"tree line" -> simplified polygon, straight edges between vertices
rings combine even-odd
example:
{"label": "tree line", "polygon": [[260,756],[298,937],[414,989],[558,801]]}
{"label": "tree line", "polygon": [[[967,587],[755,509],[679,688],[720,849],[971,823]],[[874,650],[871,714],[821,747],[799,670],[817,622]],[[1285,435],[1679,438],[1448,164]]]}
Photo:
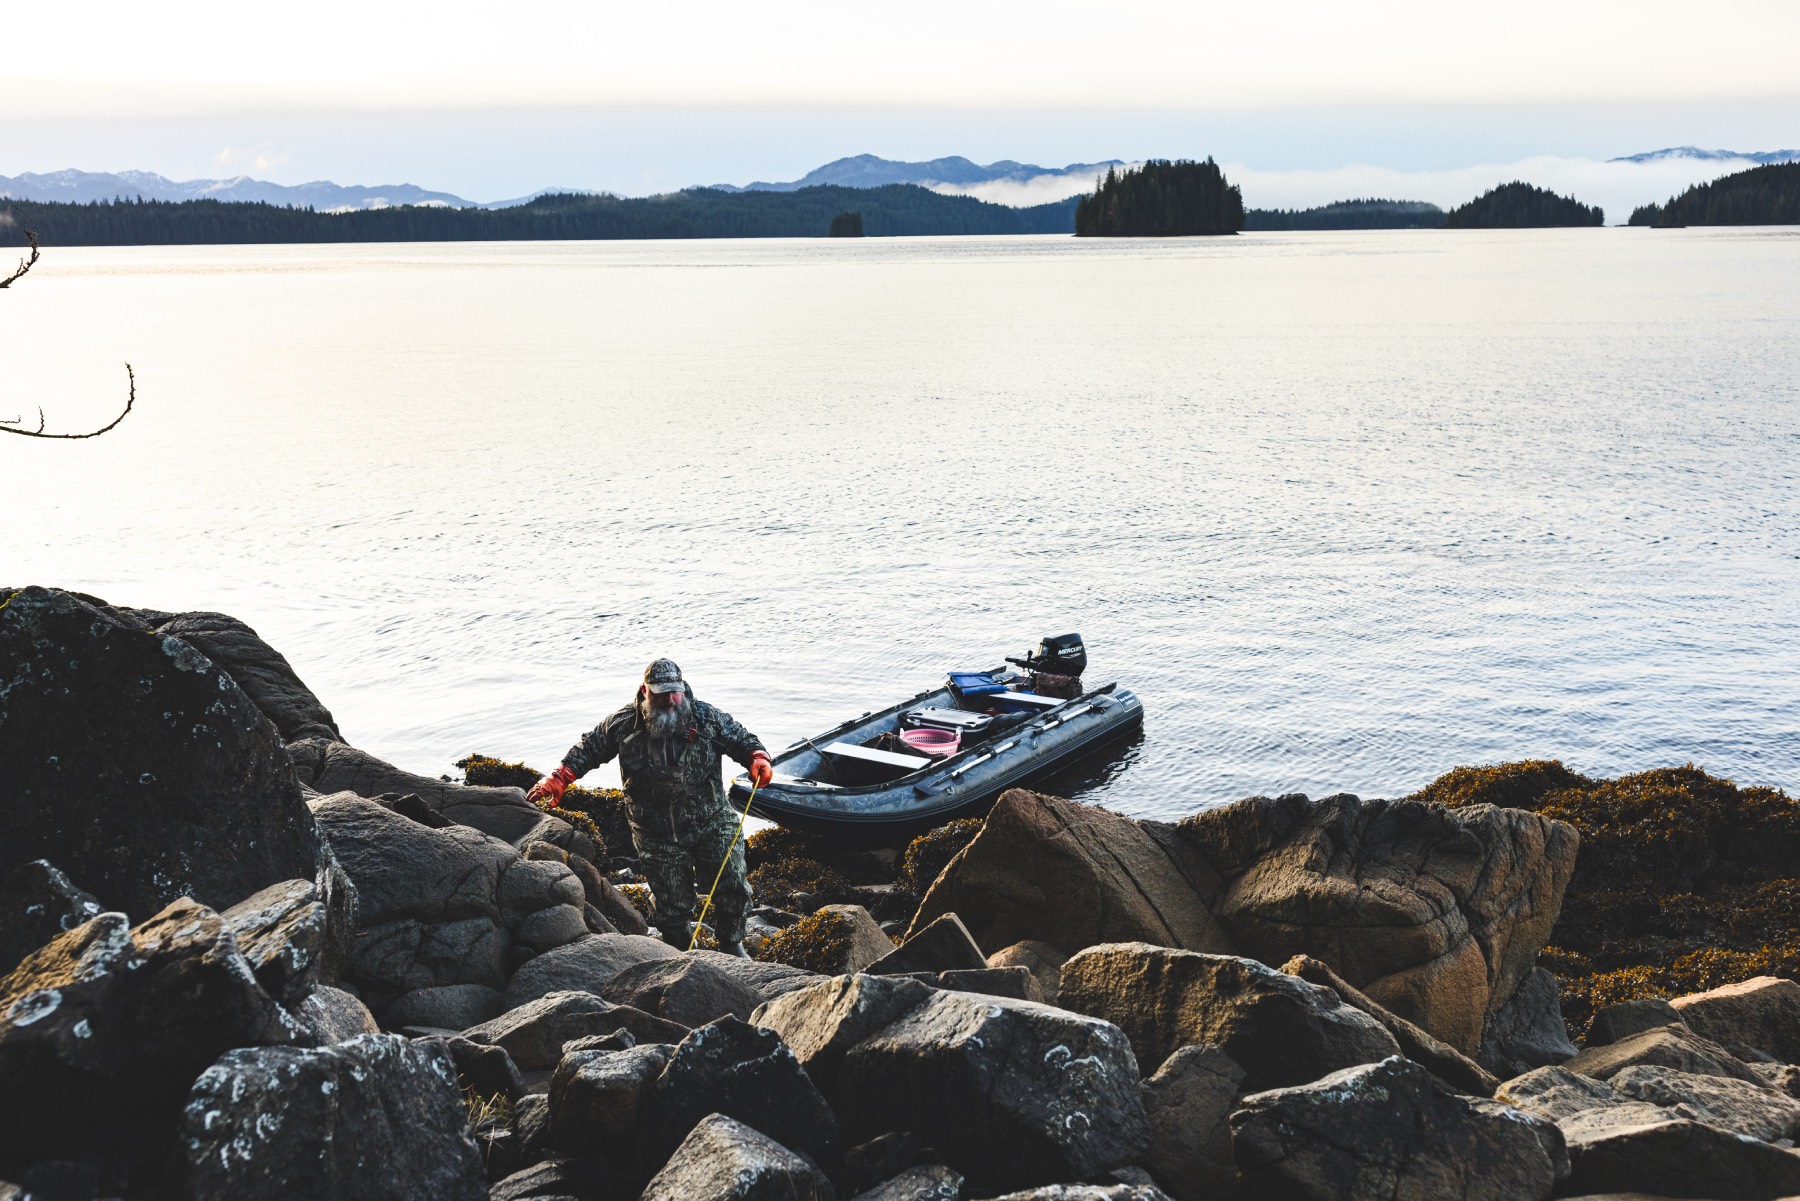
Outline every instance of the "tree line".
{"label": "tree line", "polygon": [[1201,163],[1189,160],[1150,160],[1121,172],[1110,166],[1092,194],[1081,198],[1074,212],[1076,236],[1178,236],[1234,234],[1245,227],[1245,212],[1239,187],[1230,184],[1211,157]]}
{"label": "tree line", "polygon": [[1444,224],[1444,209],[1428,202],[1369,198],[1340,201],[1307,209],[1294,210],[1272,209],[1251,209],[1246,212],[1244,229],[1248,231],[1281,231],[1437,228]]}
{"label": "tree line", "polygon": [[1572,197],[1560,196],[1550,190],[1515,181],[1497,187],[1477,198],[1446,212],[1443,225],[1447,228],[1528,228],[1600,226],[1604,224],[1604,210],[1597,206],[1587,206]]}
{"label": "tree line", "polygon": [[821,186],[789,192],[727,192],[699,188],[656,197],[624,198],[606,194],[550,194],[505,209],[457,209],[433,206],[404,206],[333,213],[247,202],[125,200],[82,204],[0,201],[0,213],[37,232],[46,245],[123,245],[796,237],[826,236],[835,217],[855,209],[870,236],[1070,233],[1075,199],[1017,209],[969,197],[944,195],[909,184],[866,189]]}
{"label": "tree line", "polygon": [[1692,186],[1663,205],[1644,205],[1634,211],[1628,223],[1635,226],[1677,227],[1691,225],[1775,225],[1800,224],[1800,162],[1762,165],[1706,183]]}

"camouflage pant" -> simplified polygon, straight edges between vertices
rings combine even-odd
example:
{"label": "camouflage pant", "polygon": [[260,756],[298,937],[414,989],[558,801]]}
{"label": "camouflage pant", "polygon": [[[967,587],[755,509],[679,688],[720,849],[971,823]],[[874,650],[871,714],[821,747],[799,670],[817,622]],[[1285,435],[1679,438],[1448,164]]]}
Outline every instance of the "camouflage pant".
{"label": "camouflage pant", "polygon": [[685,933],[730,846],[730,858],[721,875],[706,919],[721,944],[741,941],[745,932],[745,917],[753,896],[746,878],[744,846],[740,838],[732,845],[738,828],[737,814],[727,814],[688,832],[679,841],[654,834],[634,822],[632,831],[639,859],[639,868],[648,881],[654,898],[654,922],[670,941]]}

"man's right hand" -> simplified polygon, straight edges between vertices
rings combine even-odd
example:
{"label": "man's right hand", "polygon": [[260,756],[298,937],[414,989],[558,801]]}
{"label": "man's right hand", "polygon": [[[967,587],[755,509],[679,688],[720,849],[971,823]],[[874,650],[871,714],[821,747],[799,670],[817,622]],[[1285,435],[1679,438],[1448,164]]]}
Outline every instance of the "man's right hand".
{"label": "man's right hand", "polygon": [[565,765],[560,765],[552,773],[540,779],[527,794],[527,800],[533,802],[547,801],[551,807],[557,807],[564,792],[575,780],[575,774]]}

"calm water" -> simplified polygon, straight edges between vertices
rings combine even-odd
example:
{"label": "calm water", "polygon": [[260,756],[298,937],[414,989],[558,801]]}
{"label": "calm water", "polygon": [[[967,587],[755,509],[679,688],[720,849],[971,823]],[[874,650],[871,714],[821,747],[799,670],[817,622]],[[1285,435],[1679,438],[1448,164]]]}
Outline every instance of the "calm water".
{"label": "calm water", "polygon": [[774,747],[1066,630],[1088,638],[1094,681],[1117,678],[1146,700],[1145,736],[1067,786],[1125,812],[1169,816],[1255,792],[1402,794],[1455,765],[1545,755],[1605,775],[1691,761],[1744,782],[1800,786],[1800,232],[1607,230],[1250,235],[1221,241],[1079,243],[1061,238],[284,248],[50,249],[33,275],[0,297],[0,419],[45,406],[53,428],[107,420],[134,363],[140,407],[116,432],[92,443],[0,439],[0,583],[50,582],[142,607],[223,609],[248,621],[292,660],[358,746],[434,774],[471,749],[551,766],[579,732],[629,697],[645,661],[664,653]]}

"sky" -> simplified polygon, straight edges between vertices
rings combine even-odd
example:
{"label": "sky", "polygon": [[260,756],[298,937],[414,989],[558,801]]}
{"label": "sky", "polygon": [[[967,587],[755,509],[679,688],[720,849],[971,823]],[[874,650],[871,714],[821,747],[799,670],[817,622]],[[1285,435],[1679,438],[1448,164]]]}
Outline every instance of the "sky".
{"label": "sky", "polygon": [[903,7],[773,0],[757,5],[697,0],[678,6],[542,0],[528,7],[320,0],[304,8],[216,3],[96,3],[37,8],[0,77],[0,172],[147,169],[180,179],[248,174],[278,182],[411,183],[490,201],[559,185],[640,194],[700,183],[794,178],[825,161],[858,152],[907,159],[951,155],[1044,163],[1212,155],[1241,169],[1251,204],[1360,180],[1345,170],[1427,176],[1545,157],[1584,162],[1687,143],[1756,151],[1800,144],[1800,73],[1791,65],[1800,25],[1796,0],[1631,1],[1517,0],[1499,7],[1393,0],[1288,0],[1277,6],[1208,3],[922,0]]}

